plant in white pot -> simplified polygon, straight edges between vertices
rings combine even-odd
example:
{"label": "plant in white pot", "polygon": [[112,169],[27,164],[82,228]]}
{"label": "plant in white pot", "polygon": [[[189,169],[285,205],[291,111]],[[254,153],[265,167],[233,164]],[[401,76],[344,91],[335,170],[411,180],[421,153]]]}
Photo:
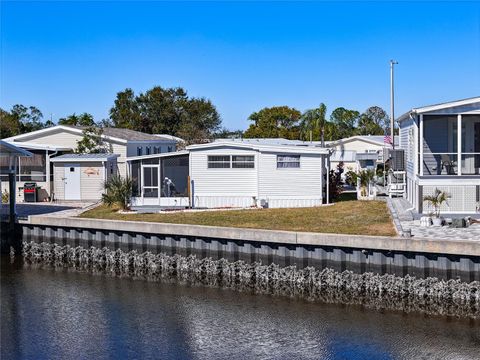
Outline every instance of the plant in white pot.
{"label": "plant in white pot", "polygon": [[423,197],[423,200],[430,204],[434,209],[433,213],[434,217],[432,218],[433,224],[439,226],[443,224],[443,218],[440,217],[440,210],[441,206],[443,203],[447,203],[447,199],[450,197],[448,193],[444,191],[438,190],[440,189],[436,188],[433,194],[432,195],[428,195]]}

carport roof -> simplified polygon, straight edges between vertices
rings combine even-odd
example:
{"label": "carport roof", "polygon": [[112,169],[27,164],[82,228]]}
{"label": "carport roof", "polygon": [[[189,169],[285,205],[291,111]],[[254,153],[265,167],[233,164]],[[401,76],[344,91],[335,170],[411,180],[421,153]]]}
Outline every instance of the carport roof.
{"label": "carport roof", "polygon": [[82,162],[109,161],[120,156],[116,154],[92,153],[94,154],[66,154],[51,158],[50,161],[53,162],[64,162],[69,161]]}

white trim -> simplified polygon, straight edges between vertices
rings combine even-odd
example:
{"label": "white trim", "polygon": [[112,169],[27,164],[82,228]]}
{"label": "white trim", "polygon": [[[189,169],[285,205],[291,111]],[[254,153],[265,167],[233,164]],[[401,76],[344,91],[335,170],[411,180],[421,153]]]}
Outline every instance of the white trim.
{"label": "white trim", "polygon": [[462,174],[462,115],[458,113],[457,118],[457,176],[461,176]]}
{"label": "white trim", "polygon": [[62,151],[71,151],[75,148],[69,147],[63,147],[52,145],[39,144],[26,142],[25,142],[4,141],[10,144],[24,149],[37,150],[41,150]]}
{"label": "white trim", "polygon": [[229,147],[255,150],[263,152],[271,152],[301,154],[329,154],[329,149],[325,148],[313,147],[306,147],[286,145],[268,145],[260,144],[242,143],[227,141],[216,141],[211,143],[191,145],[187,147],[188,152],[189,151],[201,150],[210,148],[225,147],[225,146]]}
{"label": "white trim", "polygon": [[[420,128],[419,143],[420,158],[419,161],[420,162],[419,171],[420,176],[424,176],[424,129],[423,114],[420,114],[419,121]],[[418,173],[416,169],[414,173]]]}
{"label": "white trim", "polygon": [[[411,114],[420,114],[428,112],[432,112],[444,109],[456,107],[469,105],[477,103],[480,103],[480,97],[473,97],[471,98],[459,100],[443,103],[426,106],[417,108],[413,108],[409,111],[400,116],[396,121],[399,122],[405,121],[409,116]],[[472,110],[474,111],[462,112],[465,114],[472,113],[476,114],[477,110]]]}
{"label": "white trim", "polygon": [[[38,135],[51,132],[58,130],[62,130],[68,132],[72,132],[78,134],[83,134],[84,129],[80,129],[73,127],[62,125],[55,125],[57,126],[50,127],[23,134],[17,135],[4,139],[6,141],[15,141],[15,140]],[[104,135],[102,133],[101,138],[115,141],[119,142],[123,144],[127,144],[128,140],[123,139],[115,137]],[[154,141],[156,140],[151,140]]]}
{"label": "white trim", "polygon": [[[20,147],[3,140],[0,140],[0,147],[4,147],[8,150],[11,152],[7,152],[3,153],[0,154],[2,156],[17,156],[32,157],[33,155],[32,153]],[[1,151],[6,151],[4,150],[3,150]]]}
{"label": "white trim", "polygon": [[480,183],[480,176],[476,175],[459,177],[455,175],[452,175],[447,178],[439,178],[438,176],[419,178],[417,180],[418,185],[423,186],[436,186],[434,185],[443,186],[478,186]]}
{"label": "white trim", "polygon": [[383,141],[377,141],[373,139],[369,139],[367,135],[358,135],[350,137],[341,139],[329,142],[326,145],[326,147],[330,147],[358,140],[369,143],[375,145],[383,146],[386,145]]}
{"label": "white trim", "polygon": [[88,157],[83,158],[81,157],[67,157],[69,156],[62,157],[64,156],[53,157],[49,160],[53,163],[60,162],[103,162],[112,160],[117,158],[121,155],[115,154],[110,154],[107,156],[101,156],[88,158]]}

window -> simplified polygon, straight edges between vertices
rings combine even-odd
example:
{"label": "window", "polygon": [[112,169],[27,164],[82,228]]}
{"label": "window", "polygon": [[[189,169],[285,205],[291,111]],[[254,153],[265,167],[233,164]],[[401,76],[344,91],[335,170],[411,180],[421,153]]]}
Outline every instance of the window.
{"label": "window", "polygon": [[300,155],[277,155],[277,168],[300,168]]}
{"label": "window", "polygon": [[227,156],[221,155],[214,155],[210,156],[209,154],[208,159],[208,168],[230,168],[230,157],[228,154]]}
{"label": "window", "polygon": [[152,147],[148,146],[146,148],[146,155],[150,155],[151,153],[151,148]]}
{"label": "window", "polygon": [[237,155],[233,155],[232,158],[232,168],[254,168],[254,156],[252,155],[243,156]]}
{"label": "window", "polygon": [[137,156],[142,156],[143,154],[143,148],[140,146],[138,146],[137,149]]}
{"label": "window", "polygon": [[161,153],[161,147],[159,146],[154,146],[153,148],[153,152],[154,154],[158,154]]}
{"label": "window", "polygon": [[167,152],[172,152],[173,151],[173,147],[172,146],[168,146],[168,148]]}

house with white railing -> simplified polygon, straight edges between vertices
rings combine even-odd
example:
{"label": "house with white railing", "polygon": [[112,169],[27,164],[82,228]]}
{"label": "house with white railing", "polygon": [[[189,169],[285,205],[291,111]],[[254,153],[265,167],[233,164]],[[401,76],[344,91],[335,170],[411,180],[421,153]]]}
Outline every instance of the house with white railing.
{"label": "house with white railing", "polygon": [[405,150],[405,158],[407,177],[407,198],[419,213],[428,213],[433,211],[423,199],[425,195],[433,194],[436,188],[447,192],[449,196],[447,203],[441,206],[444,213],[467,213],[472,214],[478,212],[480,197],[480,97],[475,97],[462,100],[415,108],[400,116],[397,120],[400,128],[399,137],[399,147]]}

